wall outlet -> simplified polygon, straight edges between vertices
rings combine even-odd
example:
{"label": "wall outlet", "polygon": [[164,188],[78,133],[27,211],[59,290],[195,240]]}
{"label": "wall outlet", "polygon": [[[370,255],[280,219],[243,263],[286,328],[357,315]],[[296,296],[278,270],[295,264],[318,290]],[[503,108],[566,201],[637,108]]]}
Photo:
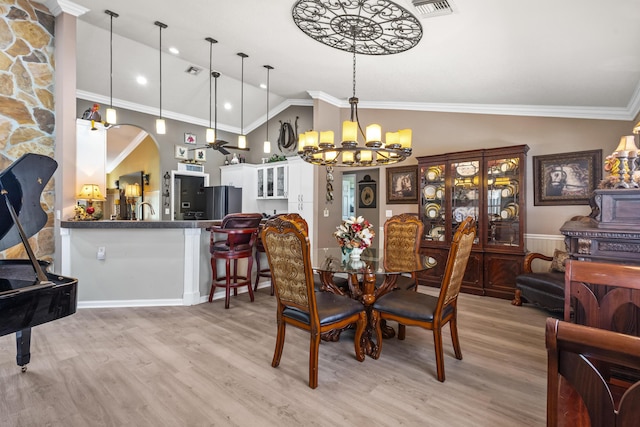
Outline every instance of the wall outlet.
{"label": "wall outlet", "polygon": [[97,259],[100,260],[105,260],[106,256],[106,248],[104,247],[98,247],[97,255]]}
{"label": "wall outlet", "polygon": [[385,214],[386,218],[391,218],[393,215],[392,210],[385,210]]}
{"label": "wall outlet", "polygon": [[325,208],[323,213],[324,217],[329,217],[329,212],[328,208]]}
{"label": "wall outlet", "polygon": [[165,215],[170,215],[170,208],[165,208],[165,209],[164,211]]}

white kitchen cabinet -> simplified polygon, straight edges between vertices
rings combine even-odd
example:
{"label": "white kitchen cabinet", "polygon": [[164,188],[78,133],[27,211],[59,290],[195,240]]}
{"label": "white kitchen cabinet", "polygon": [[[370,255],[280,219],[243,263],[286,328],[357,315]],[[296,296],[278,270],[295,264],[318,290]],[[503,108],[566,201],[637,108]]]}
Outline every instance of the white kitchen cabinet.
{"label": "white kitchen cabinet", "polygon": [[315,166],[302,160],[299,156],[288,158],[288,209],[289,213],[297,213],[305,219],[309,227],[309,236],[311,243],[312,252],[313,251],[314,217],[315,212],[314,201],[314,193],[316,189],[314,176],[315,172]]}
{"label": "white kitchen cabinet", "polygon": [[287,199],[288,194],[287,189],[288,182],[287,180],[288,164],[284,162],[278,162],[276,163],[259,165],[257,171],[257,198],[262,199]]}

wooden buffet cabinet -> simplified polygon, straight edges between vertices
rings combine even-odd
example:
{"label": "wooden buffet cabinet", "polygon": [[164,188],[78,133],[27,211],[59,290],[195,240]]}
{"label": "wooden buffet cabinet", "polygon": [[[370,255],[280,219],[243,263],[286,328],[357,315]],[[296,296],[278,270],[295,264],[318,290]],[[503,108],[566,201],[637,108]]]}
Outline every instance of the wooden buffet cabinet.
{"label": "wooden buffet cabinet", "polygon": [[468,151],[431,156],[418,157],[420,183],[419,214],[425,226],[420,252],[433,258],[438,265],[419,274],[419,280],[422,285],[440,286],[451,241],[459,223],[468,215],[475,217],[478,224],[478,232],[463,281],[462,291],[473,294],[512,299],[515,291],[515,277],[523,271],[523,259],[525,254],[524,235],[526,220],[525,174],[526,156],[529,147],[525,145]]}

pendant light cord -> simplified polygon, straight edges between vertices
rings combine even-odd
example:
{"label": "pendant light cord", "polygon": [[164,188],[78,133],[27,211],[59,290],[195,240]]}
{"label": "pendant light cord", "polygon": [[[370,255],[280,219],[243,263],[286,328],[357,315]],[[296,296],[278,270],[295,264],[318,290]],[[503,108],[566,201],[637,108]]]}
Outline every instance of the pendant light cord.
{"label": "pendant light cord", "polygon": [[267,106],[266,117],[266,141],[270,140],[269,139],[269,105],[270,83],[270,72],[273,68],[272,66],[268,65],[264,65],[264,66],[267,70],[267,89],[266,102]]}
{"label": "pendant light cord", "polygon": [[112,103],[113,95],[113,89],[112,91],[113,86],[112,82],[113,78],[113,19],[114,15],[110,14],[110,108],[114,107],[113,106],[113,101]]}
{"label": "pendant light cord", "polygon": [[110,16],[110,108],[113,108],[113,18],[118,18],[119,14],[109,10],[105,10],[105,13]]}
{"label": "pendant light cord", "polygon": [[161,52],[162,46],[162,28],[160,25],[159,34],[159,88],[159,117],[162,118],[162,50]]}
{"label": "pendant light cord", "polygon": [[210,43],[209,67],[209,128],[211,128],[212,120],[212,66],[212,49],[213,43]]}
{"label": "pendant light cord", "polygon": [[162,29],[167,28],[167,25],[159,21],[155,21],[154,24],[159,27],[159,82],[160,86],[159,95],[159,118],[162,119]]}
{"label": "pendant light cord", "polygon": [[217,72],[212,72],[211,74],[214,78],[214,106],[215,104],[214,113],[214,132],[216,140],[218,139],[217,126],[217,80],[221,73]]}

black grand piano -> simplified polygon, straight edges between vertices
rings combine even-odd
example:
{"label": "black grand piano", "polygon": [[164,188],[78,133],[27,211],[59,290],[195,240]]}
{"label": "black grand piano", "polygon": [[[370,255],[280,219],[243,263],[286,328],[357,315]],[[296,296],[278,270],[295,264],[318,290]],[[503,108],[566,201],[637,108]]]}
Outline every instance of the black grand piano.
{"label": "black grand piano", "polygon": [[77,279],[60,276],[47,272],[48,262],[36,259],[28,239],[39,231],[47,222],[47,215],[42,208],[40,202],[41,194],[57,167],[57,162],[49,157],[28,152],[0,173],[0,252],[22,242],[29,259],[0,259],[0,336],[16,332],[17,353],[16,360],[24,373],[30,360],[30,343],[32,327],[75,313],[77,306]]}

